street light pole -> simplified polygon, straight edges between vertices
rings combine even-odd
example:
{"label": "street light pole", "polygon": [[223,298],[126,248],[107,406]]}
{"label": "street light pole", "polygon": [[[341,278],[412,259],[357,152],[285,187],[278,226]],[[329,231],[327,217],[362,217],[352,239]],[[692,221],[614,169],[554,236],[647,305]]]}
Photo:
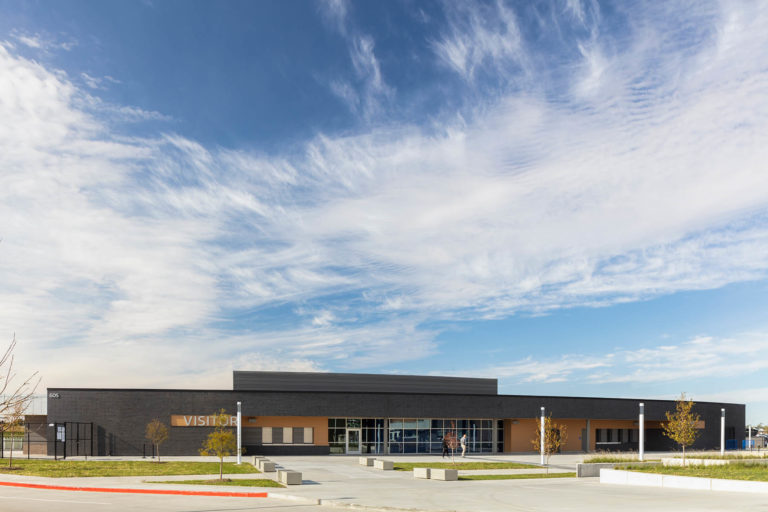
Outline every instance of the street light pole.
{"label": "street light pole", "polygon": [[644,426],[644,403],[640,403],[639,406],[639,461],[643,462],[644,458],[644,443],[645,439]]}
{"label": "street light pole", "polygon": [[725,447],[725,408],[721,408],[721,434],[720,453],[722,457],[724,455]]}
{"label": "street light pole", "polygon": [[540,431],[540,461],[541,465],[544,465],[545,459],[545,434],[546,436],[545,429],[545,407],[541,406]]}
{"label": "street light pole", "polygon": [[240,465],[242,461],[242,422],[241,407],[241,403],[239,400],[237,403],[237,464]]}

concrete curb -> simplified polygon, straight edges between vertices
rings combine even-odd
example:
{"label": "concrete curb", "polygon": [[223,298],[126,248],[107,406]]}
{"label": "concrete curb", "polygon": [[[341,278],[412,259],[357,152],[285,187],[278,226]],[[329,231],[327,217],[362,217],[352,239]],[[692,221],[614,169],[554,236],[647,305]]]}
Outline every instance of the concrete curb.
{"label": "concrete curb", "polygon": [[576,469],[577,477],[581,478],[586,477],[600,477],[600,469],[612,469],[616,467],[628,464],[639,465],[650,465],[648,466],[659,464],[656,462],[646,462],[648,461],[641,462],[628,460],[623,462],[599,463],[578,463]]}
{"label": "concrete curb", "polygon": [[737,480],[732,480],[657,474],[608,469],[600,469],[600,483],[639,486],[695,490],[761,493],[768,493],[768,482]]}
{"label": "concrete curb", "polygon": [[16,482],[0,482],[0,486],[15,487],[48,490],[57,490],[87,492],[114,493],[139,494],[168,495],[200,496],[229,497],[241,497],[264,498],[268,497],[268,492],[262,492],[253,493],[243,492],[198,491],[184,490],[124,488],[94,487],[82,487],[39,484]]}

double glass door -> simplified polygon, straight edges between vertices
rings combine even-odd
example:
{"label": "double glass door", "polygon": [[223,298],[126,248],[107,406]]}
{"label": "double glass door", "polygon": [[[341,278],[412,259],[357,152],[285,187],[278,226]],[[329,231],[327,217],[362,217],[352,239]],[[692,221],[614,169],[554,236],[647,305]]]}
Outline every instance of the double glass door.
{"label": "double glass door", "polygon": [[346,429],[346,454],[361,454],[361,429]]}

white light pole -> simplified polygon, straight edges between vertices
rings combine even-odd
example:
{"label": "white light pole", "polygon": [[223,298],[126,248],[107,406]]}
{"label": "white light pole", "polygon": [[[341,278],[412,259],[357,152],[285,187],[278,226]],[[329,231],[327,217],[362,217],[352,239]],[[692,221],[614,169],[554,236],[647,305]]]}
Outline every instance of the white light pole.
{"label": "white light pole", "polygon": [[639,461],[643,462],[644,458],[644,403],[640,403],[639,406]]}
{"label": "white light pole", "polygon": [[720,453],[722,457],[724,455],[725,447],[725,408],[721,408],[721,434]]}
{"label": "white light pole", "polygon": [[545,407],[541,407],[540,432],[540,461],[541,465],[544,465],[545,459]]}
{"label": "white light pole", "polygon": [[241,403],[239,400],[237,403],[237,465],[241,464],[242,458],[242,422],[241,407]]}

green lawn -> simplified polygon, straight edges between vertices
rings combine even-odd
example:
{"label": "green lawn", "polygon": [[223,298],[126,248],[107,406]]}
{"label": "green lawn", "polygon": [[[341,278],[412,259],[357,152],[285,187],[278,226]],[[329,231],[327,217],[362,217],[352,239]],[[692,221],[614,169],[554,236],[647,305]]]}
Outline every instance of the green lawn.
{"label": "green lawn", "polygon": [[[13,459],[13,469],[8,469],[7,460],[0,459],[0,473],[10,473],[20,475],[55,477],[138,476],[187,475],[219,474],[219,462],[190,462],[172,461],[159,463],[150,461],[78,461],[39,459]],[[249,464],[224,463],[224,474],[260,473],[257,469]]]}
{"label": "green lawn", "polygon": [[702,465],[683,467],[665,467],[661,465],[653,466],[641,466],[629,465],[623,469],[641,472],[684,476],[724,479],[760,481],[768,481],[768,467],[762,464],[754,464],[745,463],[741,464],[732,464],[721,466],[702,466]]}
{"label": "green lawn", "polygon": [[497,480],[520,479],[533,479],[556,478],[569,478],[576,477],[576,472],[570,472],[568,473],[553,473],[547,474],[543,473],[529,474],[500,474],[478,475],[462,475],[457,478],[460,480]]}
{"label": "green lawn", "polygon": [[540,468],[540,466],[507,462],[459,462],[455,464],[448,462],[415,463],[397,462],[394,465],[394,469],[400,471],[411,471],[415,468],[453,469],[468,470],[506,469],[523,469]]}
{"label": "green lawn", "polygon": [[639,462],[637,455],[633,456],[619,456],[601,455],[596,456],[586,457],[583,461],[583,463],[622,463]]}
{"label": "green lawn", "polygon": [[[767,453],[759,454],[728,454],[724,455],[714,454],[706,454],[686,453],[686,459],[708,459],[731,460],[752,460],[756,459],[760,460],[765,459],[768,455]],[[682,455],[676,456],[674,458],[682,458]]]}
{"label": "green lawn", "polygon": [[281,488],[286,486],[269,479],[225,479],[222,481],[216,479],[214,480],[199,480],[167,481],[148,481],[147,483],[180,484],[201,485],[224,486],[259,487],[277,487]]}

